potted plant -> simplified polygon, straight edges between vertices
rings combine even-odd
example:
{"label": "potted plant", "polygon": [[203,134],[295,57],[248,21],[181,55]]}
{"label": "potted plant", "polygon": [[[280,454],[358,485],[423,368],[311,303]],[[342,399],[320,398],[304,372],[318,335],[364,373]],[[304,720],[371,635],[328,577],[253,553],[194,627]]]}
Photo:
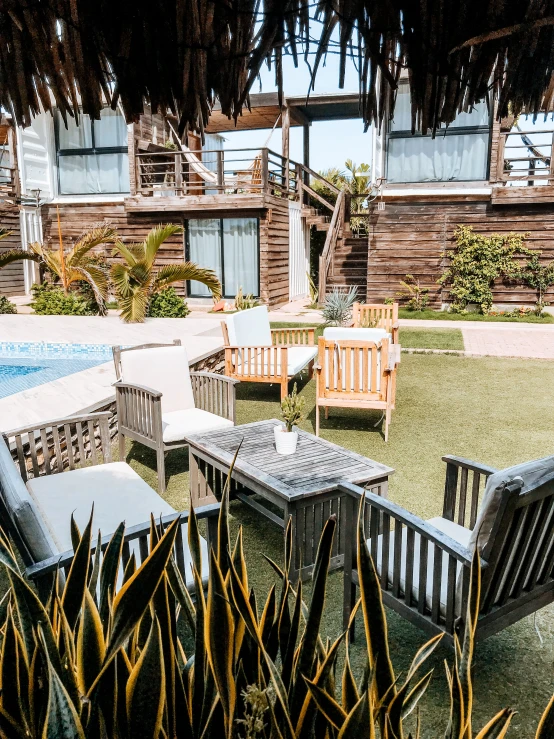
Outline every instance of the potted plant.
{"label": "potted plant", "polygon": [[296,450],[298,438],[298,433],[295,426],[302,421],[304,417],[305,398],[297,395],[297,387],[295,382],[293,392],[285,397],[281,403],[281,414],[286,426],[275,426],[274,431],[276,450],[279,454],[286,455],[293,454]]}

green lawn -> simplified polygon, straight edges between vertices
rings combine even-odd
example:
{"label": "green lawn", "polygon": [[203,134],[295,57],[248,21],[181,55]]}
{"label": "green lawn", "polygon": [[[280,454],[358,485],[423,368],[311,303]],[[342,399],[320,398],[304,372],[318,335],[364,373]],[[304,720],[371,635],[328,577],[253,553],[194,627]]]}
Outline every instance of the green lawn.
{"label": "green lawn", "polygon": [[542,317],[532,315],[524,317],[483,315],[476,313],[459,314],[446,311],[438,311],[427,309],[420,311],[414,311],[404,308],[399,308],[399,318],[406,319],[435,320],[466,321],[497,322],[541,323],[554,323],[554,316],[547,314]]}
{"label": "green lawn", "polygon": [[[401,327],[399,333],[399,340],[401,345],[405,348],[437,349],[458,350],[463,350],[464,346],[462,333],[460,329],[436,329]],[[293,328],[304,327],[307,325],[301,323],[271,322],[271,328]],[[322,335],[324,327],[320,325],[316,327],[316,341]]]}
{"label": "green lawn", "polygon": [[[336,409],[328,421],[321,421],[323,437],[396,468],[390,486],[390,499],[427,519],[441,513],[444,479],[443,454],[453,453],[500,467],[551,454],[554,435],[554,384],[548,379],[553,376],[554,362],[488,358],[470,358],[448,355],[404,355],[398,374],[397,410],[393,414],[389,442],[385,445],[380,429],[372,427],[379,414]],[[475,728],[480,728],[502,707],[511,706],[517,709],[509,736],[525,738],[533,736],[537,721],[554,690],[554,606],[541,610],[535,619],[544,641],[542,646],[530,616],[478,646],[475,661]],[[262,553],[281,561],[281,531],[257,514],[236,501],[232,505],[233,525],[243,524],[251,582],[262,595],[275,579]],[[439,650],[435,660],[436,674],[422,705],[423,737],[434,739],[444,734],[448,708],[443,660],[453,658],[447,650]],[[278,386],[258,385],[238,385],[238,424],[279,415]],[[389,630],[395,666],[400,670],[406,669],[413,654],[426,639],[423,632],[389,611]],[[187,453],[181,449],[167,456],[168,485],[167,498],[178,509],[188,507]],[[342,574],[331,575],[324,625],[327,636],[336,636],[341,630]],[[150,451],[134,444],[128,458],[134,468],[155,488],[154,456]],[[314,431],[314,382],[298,384],[307,401],[308,415],[302,426],[306,431]],[[358,670],[363,660],[360,648],[355,646],[354,663]]]}

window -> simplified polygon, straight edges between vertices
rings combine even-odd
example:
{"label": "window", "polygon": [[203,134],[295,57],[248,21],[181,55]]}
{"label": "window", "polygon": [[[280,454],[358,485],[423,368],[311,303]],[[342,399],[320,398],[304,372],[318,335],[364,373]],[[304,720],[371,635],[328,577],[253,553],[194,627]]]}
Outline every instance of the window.
{"label": "window", "polygon": [[[204,268],[213,269],[221,280],[224,298],[235,297],[240,287],[247,294],[259,295],[259,224],[257,218],[233,218],[231,219],[191,219],[187,221],[187,242],[189,259]],[[189,286],[189,295],[194,296],[210,296],[210,292],[205,286],[192,280]]]}
{"label": "window", "polygon": [[409,87],[402,84],[398,91],[394,117],[387,138],[387,183],[445,182],[485,180],[487,176],[490,119],[487,102],[480,103],[470,112],[459,114],[453,123],[436,134],[434,140],[431,135],[411,134],[411,109]]}
{"label": "window", "polygon": [[109,194],[129,192],[129,168],[128,161],[127,128],[124,118],[119,112],[106,108],[102,111],[100,120],[91,120],[86,114],[81,117],[78,126],[73,118],[68,117],[67,128],[59,111],[56,112],[55,127],[58,171],[58,190],[60,195]]}

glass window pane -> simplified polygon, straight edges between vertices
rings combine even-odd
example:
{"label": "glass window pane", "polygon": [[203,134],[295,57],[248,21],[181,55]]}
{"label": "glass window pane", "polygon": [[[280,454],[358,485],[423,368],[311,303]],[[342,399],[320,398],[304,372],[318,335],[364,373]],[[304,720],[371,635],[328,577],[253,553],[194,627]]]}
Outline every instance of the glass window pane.
{"label": "glass window pane", "polygon": [[[398,90],[393,121],[391,122],[390,129],[393,131],[411,131],[411,106],[409,89],[407,85],[401,85]],[[458,127],[479,126],[489,126],[489,113],[488,106],[486,101],[482,101],[475,106],[472,111],[460,113],[448,127],[450,129]],[[446,126],[441,126],[441,128],[446,128]]]}
{"label": "glass window pane", "polygon": [[[203,268],[208,268],[215,271],[220,280],[222,279],[221,244],[220,219],[190,219],[188,223],[188,231],[190,260]],[[211,296],[209,289],[199,282],[191,281],[190,290],[191,295],[200,296]]]}
{"label": "glass window pane", "polygon": [[469,181],[486,179],[488,144],[488,132],[452,136],[422,137],[388,138],[387,183],[407,183],[441,181]]}
{"label": "glass window pane", "polygon": [[129,192],[129,177],[128,154],[91,154],[71,156],[60,156],[58,161],[60,194],[65,195],[84,194],[119,193]]}
{"label": "glass window pane", "polygon": [[127,137],[127,126],[123,117],[118,110],[115,111],[110,108],[104,108],[101,113],[101,119],[93,121],[94,129],[95,148],[112,147],[127,147],[128,142]]}
{"label": "glass window pane", "polygon": [[92,142],[91,121],[89,115],[81,115],[78,127],[73,117],[67,116],[67,129],[59,111],[56,111],[56,118],[58,137],[58,148],[62,150],[92,148]]}
{"label": "glass window pane", "polygon": [[258,297],[259,291],[258,232],[258,223],[256,218],[223,219],[224,275],[224,292],[226,296],[231,297],[235,296],[241,286],[244,294],[252,294]]}

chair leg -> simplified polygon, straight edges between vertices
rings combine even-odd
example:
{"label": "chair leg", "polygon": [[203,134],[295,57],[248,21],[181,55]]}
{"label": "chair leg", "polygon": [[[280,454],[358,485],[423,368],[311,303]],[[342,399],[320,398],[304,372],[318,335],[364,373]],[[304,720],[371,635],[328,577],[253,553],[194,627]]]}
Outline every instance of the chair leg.
{"label": "chair leg", "polygon": [[126,462],[126,442],[125,437],[123,433],[119,432],[118,434],[119,450],[119,461]]}
{"label": "chair leg", "polygon": [[385,442],[388,442],[388,432],[389,426],[391,419],[391,409],[387,407],[385,415],[385,425],[384,438]]}
{"label": "chair leg", "polygon": [[318,403],[316,401],[316,422],[315,433],[317,437],[319,436],[320,428],[320,407]]}
{"label": "chair leg", "polygon": [[325,409],[325,419],[328,420],[329,416],[329,407],[326,406]]}
{"label": "chair leg", "polygon": [[314,360],[313,360],[309,363],[308,368],[308,376],[309,380],[313,379],[314,375]]}
{"label": "chair leg", "polygon": [[156,449],[157,464],[158,484],[158,492],[161,494],[166,491],[165,472],[165,457],[163,447]]}

